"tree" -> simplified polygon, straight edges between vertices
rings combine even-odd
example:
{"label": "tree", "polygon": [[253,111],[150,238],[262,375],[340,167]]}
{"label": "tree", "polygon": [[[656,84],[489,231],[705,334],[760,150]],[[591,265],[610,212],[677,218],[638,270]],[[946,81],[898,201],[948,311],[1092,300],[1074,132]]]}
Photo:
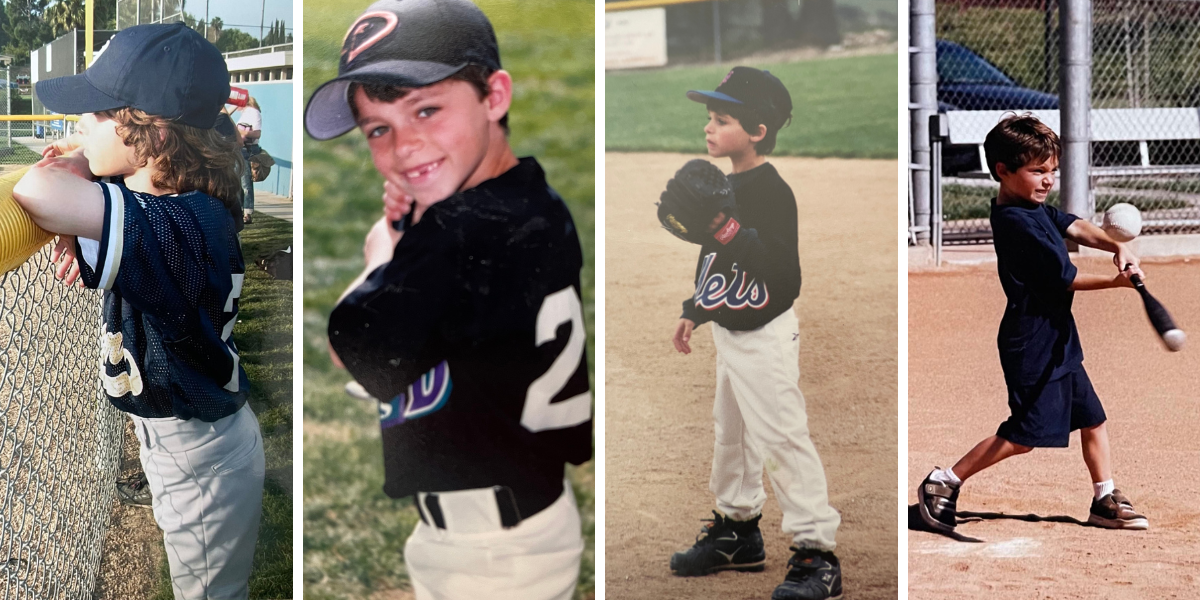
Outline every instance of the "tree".
{"label": "tree", "polygon": [[263,40],[263,45],[266,46],[286,43],[288,38],[286,31],[286,23],[282,20],[277,20],[272,23],[269,32]]}
{"label": "tree", "polygon": [[60,0],[45,12],[46,22],[52,30],[54,36],[57,37],[73,29],[84,29],[86,25],[86,8],[84,0]]}
{"label": "tree", "polygon": [[799,29],[797,37],[802,45],[824,48],[840,44],[842,40],[839,29],[834,0],[804,0],[799,17]]}
{"label": "tree", "polygon": [[222,31],[215,46],[222,52],[231,52],[259,47],[259,41],[251,35],[238,29],[230,29]]}
{"label": "tree", "polygon": [[14,56],[17,64],[28,64],[30,51],[54,39],[53,32],[44,19],[48,0],[8,0],[5,7],[7,22],[4,26],[4,32],[9,38],[3,52]]}
{"label": "tree", "polygon": [[7,32],[8,26],[8,19],[4,3],[0,1],[0,48],[4,48],[8,45],[10,38]]}

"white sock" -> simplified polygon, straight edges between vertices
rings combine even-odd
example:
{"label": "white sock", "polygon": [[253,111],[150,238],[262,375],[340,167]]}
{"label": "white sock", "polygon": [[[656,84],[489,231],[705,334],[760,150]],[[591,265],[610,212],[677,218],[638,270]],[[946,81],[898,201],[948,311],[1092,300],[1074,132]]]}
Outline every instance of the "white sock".
{"label": "white sock", "polygon": [[955,486],[960,486],[962,482],[957,475],[956,476],[950,467],[945,469],[935,469],[929,477],[933,480],[942,483],[946,483]]}
{"label": "white sock", "polygon": [[1093,483],[1094,491],[1094,498],[1097,500],[1101,499],[1105,496],[1112,493],[1115,488],[1113,480],[1111,479],[1105,481]]}

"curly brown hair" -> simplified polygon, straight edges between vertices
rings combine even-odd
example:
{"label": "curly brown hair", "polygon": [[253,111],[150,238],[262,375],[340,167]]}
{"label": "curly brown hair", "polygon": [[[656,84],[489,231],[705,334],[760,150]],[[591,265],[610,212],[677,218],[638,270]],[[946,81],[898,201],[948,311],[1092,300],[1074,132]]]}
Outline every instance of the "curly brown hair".
{"label": "curly brown hair", "polygon": [[178,193],[200,191],[221,201],[227,207],[241,206],[242,198],[241,176],[247,167],[241,155],[236,136],[223,135],[215,129],[201,129],[169,120],[131,107],[124,107],[96,113],[116,121],[118,134],[126,146],[133,148],[140,168],[152,163],[156,170],[151,182],[158,188]]}

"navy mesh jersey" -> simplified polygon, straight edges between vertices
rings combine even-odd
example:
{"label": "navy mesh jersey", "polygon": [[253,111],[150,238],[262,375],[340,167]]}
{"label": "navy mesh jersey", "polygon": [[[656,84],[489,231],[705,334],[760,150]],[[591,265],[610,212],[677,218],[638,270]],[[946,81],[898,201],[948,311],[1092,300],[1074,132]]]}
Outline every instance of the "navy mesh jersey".
{"label": "navy mesh jersey", "polygon": [[[199,191],[161,197],[132,191],[121,184],[100,183],[105,203],[105,226],[93,261],[79,260],[81,275],[87,287],[104,289],[100,346],[102,383],[107,396],[118,409],[147,418],[173,417],[214,422],[237,411],[245,402],[249,385],[232,337],[244,273],[244,264],[232,217],[220,201]],[[77,251],[82,259],[86,240],[78,240]]]}
{"label": "navy mesh jersey", "polygon": [[502,486],[544,492],[552,498],[561,494],[564,462],[579,464],[592,457],[591,400],[585,351],[586,337],[580,293],[581,248],[568,208],[547,183],[536,160],[528,157],[499,177],[433,205],[400,239],[391,262],[376,269],[334,309],[329,322],[330,343],[350,372],[380,403],[387,493],[394,497],[430,492]]}

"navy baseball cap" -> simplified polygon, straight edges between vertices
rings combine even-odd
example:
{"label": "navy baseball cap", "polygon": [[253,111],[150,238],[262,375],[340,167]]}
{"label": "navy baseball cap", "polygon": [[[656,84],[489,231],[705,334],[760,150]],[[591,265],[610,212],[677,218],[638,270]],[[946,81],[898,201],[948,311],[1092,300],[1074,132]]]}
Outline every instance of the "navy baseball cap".
{"label": "navy baseball cap", "polygon": [[756,112],[771,129],[779,129],[791,118],[792,104],[790,94],[781,81],[769,72],[742,66],[732,68],[715,91],[702,91],[692,90],[687,92],[687,97],[693,101],[706,104],[714,100],[746,107]]}
{"label": "navy baseball cap", "polygon": [[307,104],[304,120],[306,130],[314,139],[327,140],[344,134],[357,126],[348,102],[350,83],[369,83],[411,88],[423,87],[444,80],[471,64],[497,70],[501,68],[498,46],[492,26],[481,10],[469,0],[379,0],[367,8],[351,26],[343,42],[337,78],[324,83],[314,93]]}
{"label": "navy baseball cap", "polygon": [[93,113],[127,106],[201,129],[212,129],[229,94],[229,74],[224,58],[217,48],[183,23],[135,25],[118,32],[93,64],[80,74],[36,82],[36,90],[39,100],[52,111],[65,114]]}

